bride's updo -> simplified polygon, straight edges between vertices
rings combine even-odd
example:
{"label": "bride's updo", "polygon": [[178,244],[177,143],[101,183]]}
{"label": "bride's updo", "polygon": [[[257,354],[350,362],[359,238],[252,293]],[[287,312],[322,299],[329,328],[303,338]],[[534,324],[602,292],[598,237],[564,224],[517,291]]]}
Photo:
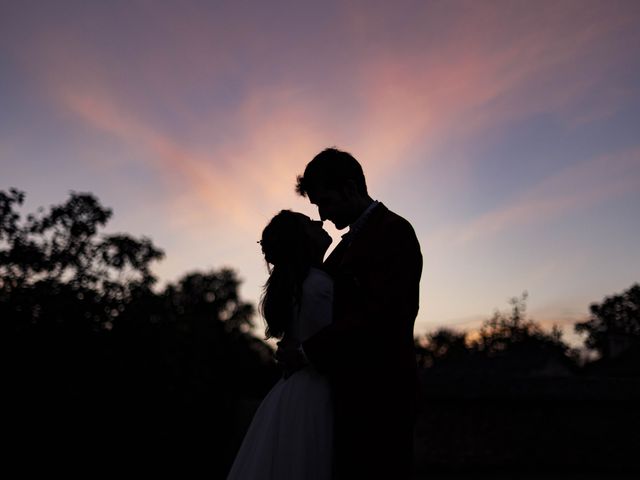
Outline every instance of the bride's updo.
{"label": "bride's updo", "polygon": [[262,238],[260,242],[265,259],[270,269],[270,275],[264,287],[260,305],[260,311],[267,325],[266,332],[267,337],[281,338],[291,323],[295,304],[299,303],[302,287],[302,283],[309,271],[312,261],[312,247],[306,224],[310,220],[303,215],[289,210],[282,210],[270,222],[262,232]]}

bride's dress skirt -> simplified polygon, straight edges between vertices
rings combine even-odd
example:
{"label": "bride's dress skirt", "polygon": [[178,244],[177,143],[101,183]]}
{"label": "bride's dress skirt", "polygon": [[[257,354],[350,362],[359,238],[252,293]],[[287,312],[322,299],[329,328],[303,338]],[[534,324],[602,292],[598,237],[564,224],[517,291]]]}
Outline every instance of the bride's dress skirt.
{"label": "bride's dress skirt", "polygon": [[257,410],[227,479],[276,480],[330,480],[332,471],[332,439],[333,419],[329,385],[326,379],[315,371],[311,366],[295,373],[287,379],[281,379],[267,395]]}

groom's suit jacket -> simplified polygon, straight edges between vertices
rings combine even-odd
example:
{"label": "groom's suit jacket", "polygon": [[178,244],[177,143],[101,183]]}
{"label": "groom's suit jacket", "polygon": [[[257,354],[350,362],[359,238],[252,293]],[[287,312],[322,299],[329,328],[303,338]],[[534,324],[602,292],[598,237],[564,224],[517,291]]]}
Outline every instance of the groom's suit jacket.
{"label": "groom's suit jacket", "polygon": [[311,363],[329,376],[334,390],[336,454],[338,478],[382,478],[380,474],[403,478],[410,465],[417,382],[413,334],[413,328],[419,305],[419,285],[422,269],[422,257],[418,240],[412,227],[405,219],[390,211],[382,204],[378,204],[352,239],[346,237],[334,250],[323,265],[334,281],[334,314],[333,323],[305,342],[303,348]]}

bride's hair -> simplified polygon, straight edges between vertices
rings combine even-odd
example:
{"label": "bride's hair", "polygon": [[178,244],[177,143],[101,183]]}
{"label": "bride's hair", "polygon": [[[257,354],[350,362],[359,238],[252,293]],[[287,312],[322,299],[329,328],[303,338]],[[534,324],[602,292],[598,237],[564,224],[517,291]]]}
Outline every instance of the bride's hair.
{"label": "bride's hair", "polygon": [[261,246],[266,261],[270,268],[270,275],[263,289],[260,305],[260,311],[267,325],[266,332],[267,337],[282,338],[293,320],[294,306],[299,304],[302,288],[302,284],[309,271],[312,261],[312,245],[304,221],[305,217],[301,214],[287,210],[281,210],[270,222],[262,232]]}

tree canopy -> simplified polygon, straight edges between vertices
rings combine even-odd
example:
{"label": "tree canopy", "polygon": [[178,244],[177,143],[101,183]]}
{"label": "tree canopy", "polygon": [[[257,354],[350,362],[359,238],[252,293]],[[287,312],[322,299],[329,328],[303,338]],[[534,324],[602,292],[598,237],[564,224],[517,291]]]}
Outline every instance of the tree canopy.
{"label": "tree canopy", "polygon": [[590,305],[590,317],[587,321],[576,324],[575,331],[586,335],[585,343],[587,347],[596,351],[604,358],[608,358],[614,353],[612,350],[617,340],[621,340],[627,343],[640,343],[640,284],[635,284],[620,294],[613,295],[605,298],[601,303],[594,303]]}
{"label": "tree canopy", "polygon": [[468,333],[447,328],[443,328],[416,339],[416,352],[419,365],[426,368],[436,367],[455,368],[462,371],[482,373],[531,373],[545,368],[545,363],[552,359],[571,366],[575,360],[576,353],[563,342],[561,330],[555,325],[550,332],[544,330],[539,324],[526,315],[527,292],[518,297],[510,298],[511,311],[507,313],[497,309],[492,316],[483,322],[477,331]]}
{"label": "tree canopy", "polygon": [[102,231],[113,214],[93,194],[72,192],[65,202],[23,217],[20,210],[25,198],[24,192],[13,189],[0,192],[0,322],[2,349],[13,368],[2,386],[13,395],[11,408],[19,422],[8,432],[21,441],[47,452],[56,450],[55,432],[65,432],[73,441],[64,448],[106,450],[118,456],[123,451],[154,451],[156,459],[176,453],[175,438],[188,450],[206,449],[208,462],[216,453],[223,459],[212,462],[222,476],[236,446],[228,442],[235,436],[237,409],[241,399],[261,398],[279,376],[270,347],[250,333],[255,307],[238,296],[239,278],[231,268],[188,273],[159,290],[151,267],[165,255],[149,238]]}

